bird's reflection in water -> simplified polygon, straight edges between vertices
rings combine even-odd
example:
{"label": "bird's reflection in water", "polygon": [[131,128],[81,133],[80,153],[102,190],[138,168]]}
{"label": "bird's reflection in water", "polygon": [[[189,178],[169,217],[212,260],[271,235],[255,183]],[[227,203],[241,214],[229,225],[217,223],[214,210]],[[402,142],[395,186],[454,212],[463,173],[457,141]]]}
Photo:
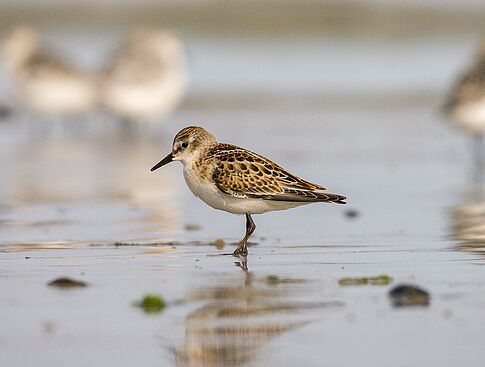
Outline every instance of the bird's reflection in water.
{"label": "bird's reflection in water", "polygon": [[235,262],[235,266],[239,268],[245,272],[246,274],[248,271],[248,266],[247,255],[240,255],[236,257],[239,259],[239,260]]}
{"label": "bird's reflection in water", "polygon": [[453,209],[453,236],[460,243],[455,246],[455,250],[466,252],[476,252],[485,254],[485,186],[482,184],[476,184],[466,196],[464,202]]}
{"label": "bird's reflection in water", "polygon": [[267,282],[266,278],[258,280],[252,273],[245,272],[241,286],[225,286],[209,288],[194,292],[187,297],[187,302],[205,302],[203,306],[190,313],[186,320],[185,340],[182,345],[175,349],[177,366],[191,367],[228,366],[239,366],[256,359],[267,342],[272,338],[315,320],[318,316],[311,313],[310,309],[321,311],[322,308],[338,306],[338,302],[318,303],[297,303],[287,300],[292,294],[303,291],[309,283],[298,281],[277,285],[272,285]]}

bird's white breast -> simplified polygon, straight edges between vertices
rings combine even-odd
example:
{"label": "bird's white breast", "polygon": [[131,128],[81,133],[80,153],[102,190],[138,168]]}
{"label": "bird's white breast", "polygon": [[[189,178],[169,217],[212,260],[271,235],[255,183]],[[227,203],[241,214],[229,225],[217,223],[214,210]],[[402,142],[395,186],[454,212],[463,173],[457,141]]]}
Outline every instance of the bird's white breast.
{"label": "bird's white breast", "polygon": [[477,101],[465,103],[461,105],[456,107],[453,112],[453,116],[460,126],[464,128],[473,132],[485,132],[485,98],[481,98],[483,99]]}
{"label": "bird's white breast", "polygon": [[73,114],[86,112],[95,107],[97,100],[96,84],[93,78],[73,73],[70,75],[60,75],[45,73],[27,79],[23,78],[19,84],[21,97],[30,107],[39,112],[57,114]]}

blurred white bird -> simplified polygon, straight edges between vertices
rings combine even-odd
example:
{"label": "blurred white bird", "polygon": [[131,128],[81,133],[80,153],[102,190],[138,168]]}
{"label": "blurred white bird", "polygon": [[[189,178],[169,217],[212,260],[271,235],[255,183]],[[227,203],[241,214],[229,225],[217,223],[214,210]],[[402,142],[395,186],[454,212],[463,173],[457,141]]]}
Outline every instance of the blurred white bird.
{"label": "blurred white bird", "polygon": [[485,40],[483,40],[478,53],[474,62],[453,87],[449,98],[445,108],[448,115],[453,121],[455,125],[473,134],[475,138],[474,146],[475,162],[477,167],[482,165],[483,157],[483,135],[485,132]]}
{"label": "blurred white bird", "polygon": [[102,99],[104,106],[125,121],[143,121],[154,122],[166,116],[180,105],[185,93],[187,84],[187,78],[185,54],[182,41],[173,33],[167,30],[150,28],[139,28],[134,31],[122,45],[105,68],[102,79]]}
{"label": "blurred white bird", "polygon": [[32,112],[41,114],[61,116],[70,115],[79,115],[87,112],[95,108],[97,103],[97,80],[93,75],[79,70],[56,58],[41,47],[40,39],[35,30],[24,26],[18,26],[10,31],[4,41],[3,55],[7,71],[11,74],[12,79],[15,84],[15,94],[20,103],[29,108]]}

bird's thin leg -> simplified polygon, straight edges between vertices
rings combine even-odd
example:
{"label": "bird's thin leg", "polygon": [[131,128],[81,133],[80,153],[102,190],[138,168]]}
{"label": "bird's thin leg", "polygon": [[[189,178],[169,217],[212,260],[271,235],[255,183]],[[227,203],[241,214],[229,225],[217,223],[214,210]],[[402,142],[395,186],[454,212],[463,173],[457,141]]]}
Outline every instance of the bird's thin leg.
{"label": "bird's thin leg", "polygon": [[256,226],[250,215],[246,213],[246,233],[243,239],[239,242],[237,247],[233,254],[234,255],[247,255],[247,242],[249,238],[255,230]]}
{"label": "bird's thin leg", "polygon": [[473,137],[474,141],[473,140],[474,170],[474,179],[475,183],[482,183],[483,179],[484,161],[483,153],[484,147],[484,138],[483,133],[475,133]]}

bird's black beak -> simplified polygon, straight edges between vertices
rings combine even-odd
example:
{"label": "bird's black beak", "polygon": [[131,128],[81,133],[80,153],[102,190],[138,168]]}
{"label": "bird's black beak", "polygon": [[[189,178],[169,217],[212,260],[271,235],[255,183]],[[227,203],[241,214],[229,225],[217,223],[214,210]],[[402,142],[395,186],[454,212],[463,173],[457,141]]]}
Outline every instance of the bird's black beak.
{"label": "bird's black beak", "polygon": [[171,152],[170,154],[169,154],[154,166],[151,169],[151,171],[154,171],[159,168],[173,161],[173,157]]}

